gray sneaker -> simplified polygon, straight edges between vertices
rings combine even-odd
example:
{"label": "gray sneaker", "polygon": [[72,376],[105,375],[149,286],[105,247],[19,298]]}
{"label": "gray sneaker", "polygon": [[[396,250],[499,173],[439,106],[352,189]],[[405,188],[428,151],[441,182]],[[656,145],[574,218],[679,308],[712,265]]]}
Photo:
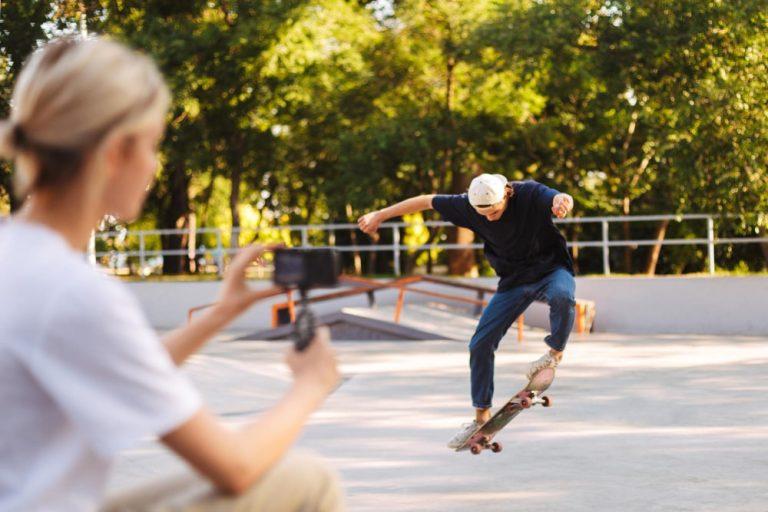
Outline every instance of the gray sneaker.
{"label": "gray sneaker", "polygon": [[473,434],[477,432],[482,425],[474,419],[471,423],[467,423],[462,425],[461,429],[451,440],[447,445],[449,449],[450,448],[455,450],[462,446]]}
{"label": "gray sneaker", "polygon": [[559,365],[557,359],[551,356],[548,352],[537,360],[530,364],[529,368],[526,374],[527,379],[531,380],[535,374],[542,370],[546,368],[555,368]]}

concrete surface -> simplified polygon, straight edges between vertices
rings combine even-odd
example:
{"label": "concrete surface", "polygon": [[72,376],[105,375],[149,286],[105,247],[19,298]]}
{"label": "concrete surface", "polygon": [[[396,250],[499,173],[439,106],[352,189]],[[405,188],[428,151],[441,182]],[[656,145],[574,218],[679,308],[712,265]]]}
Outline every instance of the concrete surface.
{"label": "concrete surface", "polygon": [[[339,469],[346,484],[349,511],[719,511],[768,511],[768,342],[765,338],[667,335],[637,336],[600,334],[572,341],[549,393],[555,403],[551,409],[535,408],[520,415],[497,437],[505,446],[500,454],[485,452],[478,456],[450,451],[444,445],[462,423],[470,419],[466,344],[453,341],[340,342],[336,344],[346,381],[313,417],[298,445],[319,451]],[[213,408],[229,423],[239,424],[273,404],[290,382],[282,361],[283,342],[238,341],[214,343],[188,363],[188,371]],[[544,352],[543,333],[532,331],[520,345],[508,334],[496,356],[496,406],[522,387],[525,364]],[[122,455],[110,480],[112,490],[181,468],[181,463],[150,439]]]}

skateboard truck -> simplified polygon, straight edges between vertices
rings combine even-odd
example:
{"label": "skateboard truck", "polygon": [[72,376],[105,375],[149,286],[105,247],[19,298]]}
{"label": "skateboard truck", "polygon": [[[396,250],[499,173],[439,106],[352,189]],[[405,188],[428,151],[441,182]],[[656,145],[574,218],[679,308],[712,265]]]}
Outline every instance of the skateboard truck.
{"label": "skateboard truck", "polygon": [[301,351],[305,350],[314,337],[316,326],[316,318],[309,306],[308,291],[314,287],[332,287],[337,286],[341,268],[338,252],[332,249],[276,249],[275,254],[275,270],[273,276],[273,283],[286,289],[298,289],[300,294],[300,309],[296,317],[292,334],[296,350]]}

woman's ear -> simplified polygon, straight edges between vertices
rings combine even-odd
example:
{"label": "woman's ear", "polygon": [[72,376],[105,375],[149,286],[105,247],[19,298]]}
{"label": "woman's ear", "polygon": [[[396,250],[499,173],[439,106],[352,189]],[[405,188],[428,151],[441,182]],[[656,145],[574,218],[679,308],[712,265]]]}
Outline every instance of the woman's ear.
{"label": "woman's ear", "polygon": [[506,198],[511,198],[514,194],[514,190],[510,184],[506,184],[508,185],[505,185],[505,192]]}
{"label": "woman's ear", "polygon": [[111,180],[115,174],[119,172],[126,159],[127,153],[126,149],[127,143],[127,136],[117,133],[111,133],[103,140],[100,150],[100,156],[104,165],[106,173],[106,178]]}

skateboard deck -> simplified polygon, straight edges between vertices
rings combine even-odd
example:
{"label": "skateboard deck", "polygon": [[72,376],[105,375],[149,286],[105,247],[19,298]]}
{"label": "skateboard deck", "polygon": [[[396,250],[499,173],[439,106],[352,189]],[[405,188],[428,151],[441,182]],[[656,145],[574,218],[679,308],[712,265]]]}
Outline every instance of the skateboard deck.
{"label": "skateboard deck", "polygon": [[525,387],[507,402],[460,447],[456,451],[470,450],[474,454],[480,454],[485,448],[497,453],[502,450],[502,445],[492,439],[501,430],[521,412],[535,405],[542,405],[548,408],[552,403],[551,399],[547,396],[540,395],[548,389],[554,379],[555,373],[555,368],[545,368],[534,375]]}

